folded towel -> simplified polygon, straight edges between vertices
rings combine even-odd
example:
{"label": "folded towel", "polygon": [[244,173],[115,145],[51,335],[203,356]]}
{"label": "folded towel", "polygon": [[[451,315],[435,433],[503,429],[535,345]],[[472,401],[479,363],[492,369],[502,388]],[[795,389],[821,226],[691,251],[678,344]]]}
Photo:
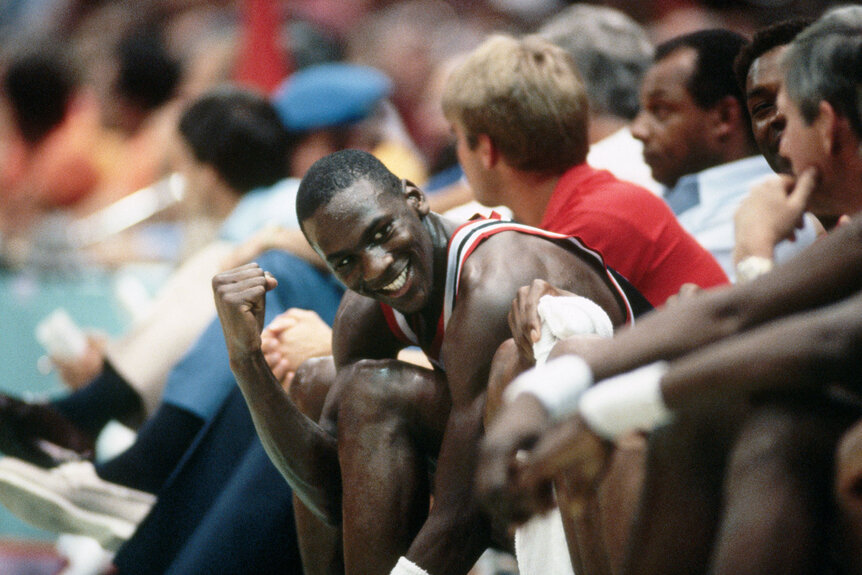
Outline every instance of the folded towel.
{"label": "folded towel", "polygon": [[591,300],[581,296],[555,296],[545,295],[538,301],[537,310],[542,322],[541,335],[539,341],[534,344],[534,354],[537,365],[543,364],[555,343],[559,340],[576,335],[594,334],[608,338],[613,336],[613,325],[609,316],[601,307]]}
{"label": "folded towel", "polygon": [[[537,310],[542,321],[541,339],[533,345],[537,365],[543,365],[557,340],[577,335],[593,334],[608,338],[613,336],[613,325],[607,313],[593,301],[580,296],[555,296],[545,295],[539,301]],[[520,575],[575,575],[569,553],[560,511],[556,508],[545,514],[534,517],[515,531],[515,547]]]}

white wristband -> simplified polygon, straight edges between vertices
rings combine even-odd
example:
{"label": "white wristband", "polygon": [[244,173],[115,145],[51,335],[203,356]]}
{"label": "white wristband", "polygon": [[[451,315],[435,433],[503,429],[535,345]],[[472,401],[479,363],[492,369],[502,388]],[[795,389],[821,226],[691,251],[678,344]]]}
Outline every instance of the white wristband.
{"label": "white wristband", "polygon": [[526,393],[534,395],[556,421],[576,411],[582,393],[593,383],[592,371],[589,366],[581,357],[573,355],[564,355],[525,372],[512,381],[503,393],[504,401],[510,402],[520,395]]}
{"label": "white wristband", "polygon": [[737,283],[744,283],[752,280],[771,271],[774,267],[774,263],[772,259],[761,256],[756,256],[752,255],[745,258],[736,264],[735,270]]}
{"label": "white wristband", "polygon": [[391,575],[429,575],[429,573],[405,557],[401,556],[396,565],[389,574]]}
{"label": "white wristband", "polygon": [[579,403],[580,415],[593,431],[606,439],[613,440],[626,432],[634,430],[649,431],[669,421],[672,415],[664,403],[661,393],[660,382],[662,377],[668,369],[667,362],[659,361],[634,370],[602,381],[582,394]]}

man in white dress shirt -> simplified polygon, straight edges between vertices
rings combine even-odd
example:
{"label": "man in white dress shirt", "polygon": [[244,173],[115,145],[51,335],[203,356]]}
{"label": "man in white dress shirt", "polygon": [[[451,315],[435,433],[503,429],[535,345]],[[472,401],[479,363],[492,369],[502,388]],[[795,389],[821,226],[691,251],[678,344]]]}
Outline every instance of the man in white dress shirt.
{"label": "man in white dress shirt", "polygon": [[[644,157],[655,179],[667,187],[664,196],[685,229],[715,256],[731,279],[737,278],[733,260],[734,235],[733,218],[737,208],[754,183],[773,173],[767,161],[759,152],[754,139],[744,96],[736,81],[733,70],[734,59],[747,40],[732,31],[715,29],[699,31],[674,38],[658,46],[654,63],[644,78],[641,88],[641,110],[632,125],[632,135],[644,143]],[[776,256],[781,261],[812,242],[816,234],[812,226],[808,225],[797,234],[796,241],[779,246]]]}

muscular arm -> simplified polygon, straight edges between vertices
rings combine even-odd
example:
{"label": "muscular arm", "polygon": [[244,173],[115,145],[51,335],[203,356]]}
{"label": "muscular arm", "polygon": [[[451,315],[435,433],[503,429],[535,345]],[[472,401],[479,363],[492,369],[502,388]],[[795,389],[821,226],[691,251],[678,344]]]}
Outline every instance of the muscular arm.
{"label": "muscular arm", "polygon": [[455,312],[450,319],[443,350],[448,385],[453,401],[437,462],[434,484],[435,501],[430,515],[406,555],[431,573],[466,573],[490,542],[490,523],[480,510],[473,496],[472,484],[478,447],[483,432],[482,417],[484,410],[485,389],[491,359],[497,346],[508,334],[505,318],[508,301],[492,289],[476,289],[471,293],[461,292]]}
{"label": "muscular arm", "polygon": [[[623,313],[616,300],[596,271],[570,253],[539,239],[516,236],[517,245],[508,245],[503,237],[492,238],[478,248],[467,264],[461,277],[461,287],[447,328],[443,354],[452,406],[437,464],[435,479],[435,503],[430,516],[411,546],[407,556],[431,573],[466,572],[489,542],[489,519],[481,512],[473,490],[473,480],[483,428],[484,401],[491,361],[499,345],[510,336],[507,315],[517,289],[537,276],[561,283],[572,292],[591,296],[609,307],[609,314],[620,317]],[[514,248],[522,255],[517,268],[504,261]]]}
{"label": "muscular arm", "polygon": [[[730,383],[729,376],[736,378],[742,392],[776,379],[749,379],[753,369],[767,371],[779,362],[763,350],[774,351],[771,332],[759,330],[750,335],[764,344],[759,347],[745,337],[731,338],[776,318],[824,306],[858,291],[862,285],[862,224],[857,220],[818,242],[793,260],[750,284],[707,291],[675,305],[654,311],[631,328],[622,329],[612,340],[574,338],[557,344],[552,356],[574,353],[585,359],[598,381],[658,360],[675,360],[661,390],[670,407],[679,407],[710,392],[719,382]],[[561,469],[580,461],[583,454],[592,472],[584,474],[582,485],[593,485],[595,476],[604,467],[593,459],[595,435],[580,433],[584,426],[575,425],[533,447],[521,445],[511,439],[530,413],[549,426],[549,414],[535,407],[535,400],[527,396],[508,405],[492,431],[494,442],[485,444],[483,495],[493,503],[508,498],[519,504],[529,500],[530,489],[540,494],[548,481]],[[510,464],[513,446],[532,450],[531,464],[524,471],[525,485],[522,492],[507,484],[505,468]],[[790,365],[794,367],[794,378],[811,372],[810,365],[824,365],[816,354],[799,356],[771,373],[773,378],[781,378]],[[838,339],[822,336],[804,343],[804,350],[820,344],[819,353],[828,353]],[[536,507],[525,510],[518,508],[521,519]],[[800,338],[788,342],[784,346],[798,345]],[[747,358],[751,361],[742,365],[742,358]],[[843,337],[850,337],[851,332],[845,331]]]}
{"label": "muscular arm", "polygon": [[823,306],[842,299],[859,290],[862,284],[862,219],[857,216],[852,222],[843,226],[772,272],[747,284],[704,291],[698,296],[652,312],[630,329],[621,330],[613,339],[585,350],[579,350],[579,341],[560,342],[552,354],[581,353],[593,370],[596,380],[630,370],[643,364],[662,359],[673,359],[704,345],[747,330],[773,319]]}
{"label": "muscular arm", "polygon": [[[255,263],[214,276],[213,283],[216,306],[227,343],[231,367],[248,405],[257,431],[269,456],[299,497],[320,517],[331,523],[340,520],[341,486],[335,438],[301,412],[281,386],[267,364],[261,349],[260,333],[262,329],[265,292],[276,285]],[[343,316],[355,302],[347,297],[338,314]]]}
{"label": "muscular arm", "polygon": [[[743,334],[717,342],[672,361],[657,383],[665,407],[671,410],[707,410],[712,414],[725,402],[735,402],[761,392],[792,392],[808,390],[826,390],[831,383],[859,387],[862,358],[858,352],[862,343],[862,292],[834,305],[771,322]],[[594,448],[601,443],[578,414],[569,418],[544,436],[531,452],[530,461],[521,478],[524,497],[530,496],[559,473],[566,470],[572,484],[581,489],[589,488],[602,471],[604,454]],[[600,415],[600,421],[611,422],[614,429],[634,431],[633,421],[628,419],[633,406],[628,404],[628,397],[642,385],[651,385],[635,372],[597,384],[589,393],[617,388],[615,393],[604,392],[601,412],[595,412],[595,401],[590,408],[592,419]]]}
{"label": "muscular arm", "polygon": [[835,383],[859,385],[862,358],[862,291],[848,299],[829,307],[796,315],[770,323],[734,338],[730,338],[687,355],[673,362],[661,381],[662,395],[666,404],[672,409],[724,400],[731,394],[744,396],[763,391],[792,391],[802,389],[821,389],[825,385]]}
{"label": "muscular arm", "polygon": [[258,434],[271,460],[291,486],[297,496],[317,515],[329,523],[340,520],[340,495],[341,487],[335,438],[323,430],[317,423],[306,417],[290,399],[269,368],[262,354],[258,353],[231,358],[231,367],[250,410]]}

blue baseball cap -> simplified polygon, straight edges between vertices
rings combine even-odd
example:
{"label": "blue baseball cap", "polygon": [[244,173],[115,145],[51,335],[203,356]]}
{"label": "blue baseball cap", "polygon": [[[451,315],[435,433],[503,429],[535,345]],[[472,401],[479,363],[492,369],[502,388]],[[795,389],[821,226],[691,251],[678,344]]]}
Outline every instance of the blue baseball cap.
{"label": "blue baseball cap", "polygon": [[271,99],[286,129],[293,131],[306,131],[340,126],[361,120],[369,116],[381,100],[388,98],[392,91],[392,82],[384,73],[373,67],[339,62],[318,64],[301,69],[290,76],[273,92]]}

